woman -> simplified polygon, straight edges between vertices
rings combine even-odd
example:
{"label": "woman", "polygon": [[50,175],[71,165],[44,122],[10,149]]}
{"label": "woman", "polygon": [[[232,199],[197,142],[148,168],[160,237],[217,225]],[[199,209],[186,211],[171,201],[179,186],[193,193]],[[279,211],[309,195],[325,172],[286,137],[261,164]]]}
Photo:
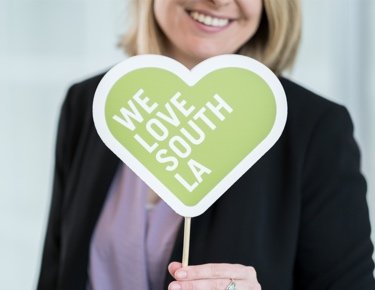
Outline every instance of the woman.
{"label": "woman", "polygon": [[[95,131],[91,113],[92,99],[101,75],[72,86],[62,108],[57,144],[54,189],[38,289],[183,289],[308,289],[375,289],[369,221],[365,195],[366,185],[359,168],[359,152],[352,135],[352,124],[346,109],[322,98],[281,77],[287,97],[289,114],[284,133],[274,147],[239,180],[205,214],[193,219],[190,254],[190,263],[195,266],[183,267],[178,262],[182,251],[181,220],[161,201],[104,146]],[[128,54],[156,53],[172,57],[191,68],[208,57],[226,53],[239,53],[253,57],[263,62],[278,75],[294,61],[300,34],[299,0],[134,0],[134,24],[122,43]]]}

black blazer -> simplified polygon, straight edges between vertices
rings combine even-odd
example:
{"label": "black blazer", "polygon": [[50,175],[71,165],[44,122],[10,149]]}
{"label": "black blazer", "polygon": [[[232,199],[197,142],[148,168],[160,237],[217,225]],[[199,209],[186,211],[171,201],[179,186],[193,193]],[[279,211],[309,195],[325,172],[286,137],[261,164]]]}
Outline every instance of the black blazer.
{"label": "black blazer", "polygon": [[[244,175],[204,214],[192,220],[190,264],[227,262],[254,266],[263,290],[335,290],[375,290],[373,274],[374,266],[371,256],[373,248],[370,238],[370,228],[366,198],[366,183],[360,172],[359,151],[352,135],[353,128],[349,115],[345,108],[324,99],[285,79],[281,79],[287,96],[289,114],[285,130],[276,145]],[[107,149],[97,135],[92,118],[92,107],[93,95],[102,75],[72,86],[63,105],[58,131],[55,174],[51,207],[39,281],[37,290],[84,290],[86,286],[90,240],[114,175],[120,163],[119,159]],[[180,229],[170,260],[180,261],[182,252],[182,230]],[[166,273],[165,290],[171,279]]]}

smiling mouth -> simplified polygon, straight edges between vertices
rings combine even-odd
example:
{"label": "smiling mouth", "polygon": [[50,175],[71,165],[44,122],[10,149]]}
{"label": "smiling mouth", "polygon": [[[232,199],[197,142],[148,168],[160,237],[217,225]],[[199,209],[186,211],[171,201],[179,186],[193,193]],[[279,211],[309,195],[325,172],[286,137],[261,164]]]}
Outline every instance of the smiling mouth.
{"label": "smiling mouth", "polygon": [[188,11],[188,12],[192,19],[193,19],[198,22],[208,26],[215,27],[223,27],[227,26],[230,22],[230,19],[225,18],[221,18],[215,17],[208,15],[195,11]]}

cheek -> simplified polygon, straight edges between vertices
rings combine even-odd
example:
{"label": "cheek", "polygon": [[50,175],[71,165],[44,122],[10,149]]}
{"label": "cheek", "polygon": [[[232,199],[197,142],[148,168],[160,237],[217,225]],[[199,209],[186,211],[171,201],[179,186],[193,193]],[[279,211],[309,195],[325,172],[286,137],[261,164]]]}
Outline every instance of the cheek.
{"label": "cheek", "polygon": [[[166,19],[166,13],[165,0],[154,0],[153,3],[153,12],[157,23],[159,27],[163,27],[163,20]],[[140,0],[142,1],[144,1],[145,0]]]}
{"label": "cheek", "polygon": [[240,4],[240,9],[243,11],[244,15],[254,23],[259,23],[262,15],[263,9],[263,1],[261,0],[242,0]]}
{"label": "cheek", "polygon": [[259,27],[263,13],[263,5],[261,0],[253,0],[255,1],[251,1],[251,4],[247,4],[247,6],[243,8],[248,8],[245,10],[243,10],[247,17],[248,21],[247,25],[246,25],[248,30],[251,34],[250,37],[251,37],[255,34]]}
{"label": "cheek", "polygon": [[255,13],[254,18],[256,19],[257,27],[258,27],[261,21],[263,15],[264,5],[263,7],[263,2],[261,1],[260,0],[257,6],[256,4],[255,11],[254,9]]}
{"label": "cheek", "polygon": [[[163,33],[165,35],[169,38],[174,36],[176,34],[175,31],[178,23],[178,19],[174,16],[177,12],[177,11],[174,5],[171,5],[170,1],[166,0],[155,0],[153,5],[154,18],[155,16],[156,23],[159,27]],[[139,1],[145,1],[143,0],[136,0]]]}
{"label": "cheek", "polygon": [[155,17],[157,23],[158,21],[159,23],[159,15],[161,12],[160,5],[158,0],[155,0],[152,5],[153,13]]}

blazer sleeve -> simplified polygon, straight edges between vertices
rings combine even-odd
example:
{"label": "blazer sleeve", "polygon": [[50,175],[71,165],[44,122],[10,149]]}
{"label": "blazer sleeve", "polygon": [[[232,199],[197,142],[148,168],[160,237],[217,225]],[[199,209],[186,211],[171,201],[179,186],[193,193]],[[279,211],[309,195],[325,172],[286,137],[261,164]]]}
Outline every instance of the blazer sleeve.
{"label": "blazer sleeve", "polygon": [[370,239],[370,227],[369,216],[366,199],[366,183],[360,171],[360,157],[359,150],[353,136],[353,126],[349,115],[346,109],[340,106],[330,106],[322,115],[316,124],[307,149],[305,155],[302,190],[302,206],[298,248],[296,255],[296,289],[305,290],[339,289],[354,290],[375,290],[375,284],[373,275],[374,265],[372,258],[373,246]]}
{"label": "blazer sleeve", "polygon": [[55,164],[51,203],[43,252],[39,279],[37,287],[38,290],[47,290],[56,289],[59,273],[59,266],[61,258],[61,222],[64,194],[64,190],[68,176],[69,169],[73,158],[74,150],[74,132],[73,128],[74,120],[72,120],[72,109],[74,105],[72,101],[78,93],[76,84],[69,89],[61,110],[57,134],[55,157]]}

